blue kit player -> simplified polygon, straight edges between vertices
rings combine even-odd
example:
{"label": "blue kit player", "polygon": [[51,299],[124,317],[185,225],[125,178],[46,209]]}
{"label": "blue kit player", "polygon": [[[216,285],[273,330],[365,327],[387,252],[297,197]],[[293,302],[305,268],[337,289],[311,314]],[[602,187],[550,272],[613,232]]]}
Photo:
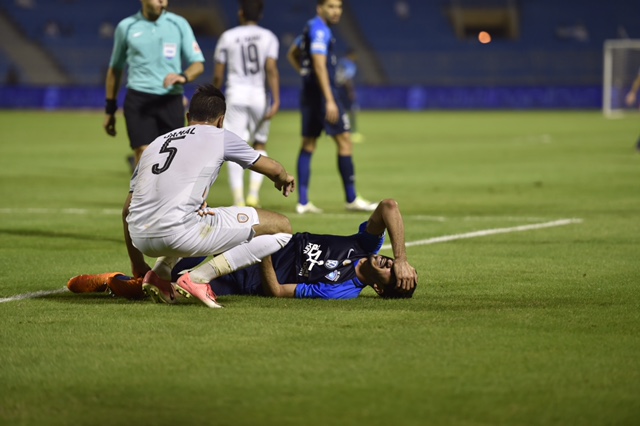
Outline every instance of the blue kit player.
{"label": "blue kit player", "polygon": [[[418,281],[416,270],[409,264],[405,250],[404,227],[397,201],[388,198],[380,203],[367,222],[361,224],[356,234],[345,236],[304,233],[295,233],[284,247],[265,259],[261,263],[213,280],[209,283],[216,295],[259,295],[277,297],[335,299],[350,299],[358,297],[363,289],[370,285],[382,298],[408,298],[412,296]],[[173,270],[176,279],[181,269],[194,266],[203,259],[188,258],[181,261]],[[387,233],[390,238],[394,258],[378,255]]]}
{"label": "blue kit player", "polygon": [[302,145],[298,159],[298,185],[299,201],[296,208],[298,214],[323,212],[311,202],[308,194],[311,171],[311,160],[317,144],[317,140],[323,130],[336,141],[338,152],[338,167],[344,187],[347,210],[358,211],[373,211],[377,205],[357,196],[355,181],[355,170],[353,162],[353,145],[350,132],[350,125],[347,112],[338,99],[335,77],[337,60],[334,51],[335,40],[332,33],[331,26],[339,22],[342,12],[342,0],[317,0],[317,16],[307,22],[302,34],[295,40],[288,52],[288,60],[302,77],[302,87],[300,105],[302,116]]}

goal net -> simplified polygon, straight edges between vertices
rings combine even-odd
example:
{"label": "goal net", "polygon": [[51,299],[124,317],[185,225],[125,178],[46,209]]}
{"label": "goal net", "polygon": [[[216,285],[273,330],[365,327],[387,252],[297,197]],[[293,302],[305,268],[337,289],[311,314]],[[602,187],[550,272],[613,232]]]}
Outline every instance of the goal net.
{"label": "goal net", "polygon": [[[623,115],[628,112],[634,111],[638,111],[638,104],[630,107],[626,105],[625,98],[640,70],[640,40],[636,39],[619,39],[615,40],[606,40],[604,44],[603,85],[603,105],[602,103],[603,114],[607,117],[614,117]],[[640,100],[640,90],[637,96]]]}

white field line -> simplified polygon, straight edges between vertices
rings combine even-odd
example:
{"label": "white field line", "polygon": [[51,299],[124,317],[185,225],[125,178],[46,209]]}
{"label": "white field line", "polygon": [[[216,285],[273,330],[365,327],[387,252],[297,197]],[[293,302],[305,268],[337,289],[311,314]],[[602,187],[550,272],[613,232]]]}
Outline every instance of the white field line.
{"label": "white field line", "polygon": [[[404,245],[408,247],[426,245],[464,239],[480,237],[493,235],[542,229],[546,228],[570,225],[570,224],[581,223],[583,219],[575,218],[569,219],[561,219],[548,222],[503,228],[498,228],[476,231],[460,234],[455,234],[408,242]],[[388,244],[384,244],[381,249],[390,249],[392,245]]]}
{"label": "white field line", "polygon": [[[43,208],[0,208],[0,214],[13,215],[35,214],[48,215],[58,215],[62,214],[71,215],[87,215],[91,214],[98,215],[118,216],[122,214],[121,209],[96,209],[74,208],[57,209]],[[532,222],[545,220],[547,218],[539,217],[515,216],[457,216],[453,217],[430,215],[404,215],[403,217],[407,220],[441,222],[461,220],[464,221],[487,221]],[[291,215],[292,217],[305,219],[306,218],[319,218],[317,217],[336,219],[353,219],[358,214],[350,213],[327,213],[320,215]],[[365,213],[362,213],[364,219],[369,215]]]}
{"label": "white field line", "polygon": [[[408,242],[404,245],[408,246],[406,247],[434,244],[462,239],[466,239],[492,235],[541,229],[562,226],[579,223],[582,223],[582,219],[576,218],[570,219],[562,219],[548,222],[504,228],[498,228],[476,231],[460,234],[455,234]],[[61,293],[68,291],[66,287],[50,291],[41,291],[14,296],[6,298],[0,298],[1,303],[34,298]],[[391,249],[391,244],[382,245],[382,249]]]}
{"label": "white field line", "polygon": [[23,294],[10,297],[6,298],[0,298],[0,303],[10,302],[15,301],[34,298],[40,297],[67,292],[69,290],[65,287],[60,289],[48,291],[41,291],[30,293]]}

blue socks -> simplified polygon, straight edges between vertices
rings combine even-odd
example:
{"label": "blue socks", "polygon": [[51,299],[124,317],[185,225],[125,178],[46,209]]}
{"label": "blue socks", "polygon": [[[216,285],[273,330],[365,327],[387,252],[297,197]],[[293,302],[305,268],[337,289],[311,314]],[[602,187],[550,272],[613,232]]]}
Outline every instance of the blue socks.
{"label": "blue socks", "polygon": [[299,204],[305,205],[309,202],[308,195],[308,190],[310,178],[311,170],[311,163],[312,153],[306,152],[308,151],[301,150],[298,159],[297,169],[298,175],[298,179],[297,186],[298,184]]}
{"label": "blue socks", "polygon": [[338,156],[338,166],[342,179],[346,197],[346,201],[349,203],[353,201],[356,197],[355,182],[355,174],[354,165],[352,160],[352,156]]}

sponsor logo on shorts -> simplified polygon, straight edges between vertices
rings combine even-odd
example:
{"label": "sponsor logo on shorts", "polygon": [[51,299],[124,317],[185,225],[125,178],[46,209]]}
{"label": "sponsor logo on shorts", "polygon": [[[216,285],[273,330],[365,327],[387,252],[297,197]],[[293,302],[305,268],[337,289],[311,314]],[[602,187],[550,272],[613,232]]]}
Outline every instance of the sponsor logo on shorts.
{"label": "sponsor logo on shorts", "polygon": [[243,213],[238,213],[237,215],[237,219],[239,223],[245,223],[249,221],[249,217],[247,214]]}

